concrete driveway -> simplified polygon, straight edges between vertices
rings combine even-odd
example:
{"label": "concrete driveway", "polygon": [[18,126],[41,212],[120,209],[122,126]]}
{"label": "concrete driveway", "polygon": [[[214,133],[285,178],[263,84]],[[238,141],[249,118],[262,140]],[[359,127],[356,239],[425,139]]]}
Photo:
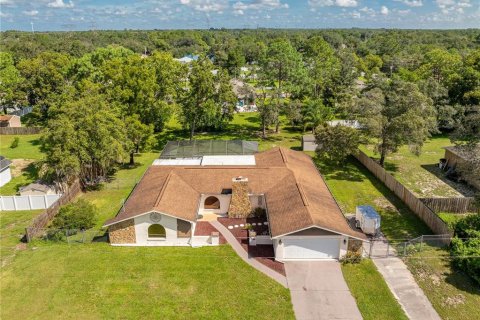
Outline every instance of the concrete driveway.
{"label": "concrete driveway", "polygon": [[341,272],[340,263],[336,261],[312,261],[310,262],[286,262],[285,267],[288,285],[291,293],[292,302],[297,320],[324,319],[346,319],[350,320],[363,319],[354,299],[350,292]]}

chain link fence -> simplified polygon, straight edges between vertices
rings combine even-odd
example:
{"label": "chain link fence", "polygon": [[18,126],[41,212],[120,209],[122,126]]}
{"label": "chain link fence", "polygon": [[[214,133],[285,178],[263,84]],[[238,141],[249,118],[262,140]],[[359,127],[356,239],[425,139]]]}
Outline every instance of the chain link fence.
{"label": "chain link fence", "polygon": [[87,230],[69,229],[54,229],[48,228],[42,230],[39,233],[38,240],[48,242],[62,242],[70,244],[75,244],[97,242],[108,242],[108,232],[104,230],[95,230],[91,229]]}

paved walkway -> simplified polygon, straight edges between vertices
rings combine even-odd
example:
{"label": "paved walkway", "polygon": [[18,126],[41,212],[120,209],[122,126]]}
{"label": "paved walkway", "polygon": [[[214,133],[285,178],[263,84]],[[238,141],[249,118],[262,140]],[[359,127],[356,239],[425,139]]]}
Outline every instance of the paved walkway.
{"label": "paved walkway", "polygon": [[247,253],[240,244],[237,240],[227,228],[217,221],[209,221],[224,237],[238,255],[247,263],[261,272],[265,274],[276,281],[282,285],[286,288],[288,288],[287,283],[287,278],[275,271],[262,264],[253,258],[250,258]]}
{"label": "paved walkway", "polygon": [[323,319],[327,320],[336,319],[344,319],[353,320],[362,319],[361,314],[351,293],[343,277],[339,261],[311,261],[309,262],[286,262],[285,267],[293,305],[295,314],[297,320],[304,320]]}
{"label": "paved walkway", "polygon": [[439,320],[441,319],[423,292],[414,279],[407,267],[401,259],[393,256],[383,257],[378,253],[386,252],[387,243],[379,242],[375,244],[372,260],[383,277],[391,291],[398,301],[409,319],[414,320]]}

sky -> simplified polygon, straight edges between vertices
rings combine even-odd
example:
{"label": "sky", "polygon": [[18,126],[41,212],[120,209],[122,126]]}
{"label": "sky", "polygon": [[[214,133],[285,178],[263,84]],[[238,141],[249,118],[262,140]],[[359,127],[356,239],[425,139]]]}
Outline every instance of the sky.
{"label": "sky", "polygon": [[10,30],[39,31],[58,31],[116,29],[174,29],[233,28],[351,28],[404,28],[443,29],[480,28],[480,0],[297,0],[147,0],[143,1],[111,0],[0,0],[0,31]]}

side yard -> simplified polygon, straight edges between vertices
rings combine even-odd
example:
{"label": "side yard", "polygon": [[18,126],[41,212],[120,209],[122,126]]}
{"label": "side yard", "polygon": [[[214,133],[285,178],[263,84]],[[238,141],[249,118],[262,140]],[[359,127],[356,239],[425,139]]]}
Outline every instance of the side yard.
{"label": "side yard", "polygon": [[[438,166],[439,160],[444,157],[444,147],[452,145],[447,135],[434,136],[425,143],[419,156],[413,155],[407,146],[402,147],[398,152],[387,156],[385,164],[385,169],[389,172],[401,183],[419,197],[451,197],[472,196],[472,191],[469,187],[462,183],[458,183],[446,178]],[[364,146],[361,148],[369,157],[379,158],[379,155],[373,152],[373,146]]]}
{"label": "side yard", "polygon": [[[43,158],[43,154],[40,150],[40,134],[34,135],[0,135],[0,154],[12,161],[11,167],[12,180],[0,188],[0,195],[15,195],[17,192],[19,187],[26,185],[34,181],[38,178],[38,169],[35,163]],[[15,149],[10,147],[15,137],[19,138],[18,146]]]}

